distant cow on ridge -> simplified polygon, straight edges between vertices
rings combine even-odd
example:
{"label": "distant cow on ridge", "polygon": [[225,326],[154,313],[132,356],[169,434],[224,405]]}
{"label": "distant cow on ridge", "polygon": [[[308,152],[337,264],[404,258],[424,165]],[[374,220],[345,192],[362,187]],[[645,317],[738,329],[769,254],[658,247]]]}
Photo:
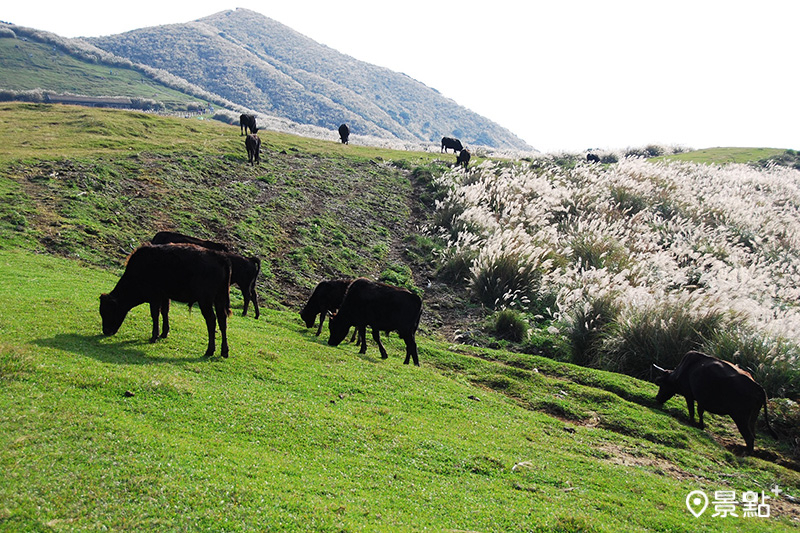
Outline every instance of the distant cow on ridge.
{"label": "distant cow on ridge", "polygon": [[256,116],[252,114],[240,114],[240,128],[241,132],[240,135],[245,135],[249,129],[249,133],[257,133],[258,129],[256,122]]}
{"label": "distant cow on ridge", "polygon": [[229,251],[225,244],[201,239],[175,232],[162,231],[157,233],[151,240],[151,244],[190,243],[210,249],[224,252],[231,264],[231,279],[230,283],[238,286],[242,293],[244,301],[242,316],[246,316],[249,304],[252,300],[255,313],[255,318],[258,319],[260,315],[256,290],[256,283],[261,267],[261,260],[255,256],[247,258]]}
{"label": "distant cow on ridge", "polygon": [[463,148],[457,157],[456,164],[462,166],[466,170],[468,166],[471,156],[471,154],[467,148]]}
{"label": "distant cow on ridge", "polygon": [[345,124],[341,124],[338,129],[339,135],[340,135],[340,139],[343,144],[349,144],[349,136],[350,132],[349,127]]}
{"label": "distant cow on ridge", "polygon": [[716,414],[731,416],[745,440],[748,453],[752,453],[754,448],[756,421],[761,408],[764,408],[767,427],[773,437],[777,437],[769,424],[767,408],[767,397],[763,388],[754,380],[750,374],[732,363],[695,351],[689,351],[674,370],[666,370],[654,365],[658,373],[654,381],[660,387],[655,400],[662,404],[678,393],[685,397],[691,422],[694,423],[694,403],[697,402],[699,425],[700,429],[704,428],[703,413],[707,411]]}
{"label": "distant cow on ridge", "polygon": [[[362,332],[367,326],[372,327],[373,338],[378,345],[382,359],[388,357],[380,339],[380,331],[397,331],[406,346],[406,356],[404,364],[408,364],[412,358],[417,367],[419,363],[415,335],[420,320],[422,305],[420,297],[405,289],[371,281],[360,277],[351,283],[346,292],[340,308],[337,313],[330,318],[329,323],[330,336],[327,344],[337,346],[344,340],[350,328],[354,326]],[[366,340],[363,341],[360,353],[366,353]]]}
{"label": "distant cow on ridge", "polygon": [[103,334],[110,336],[117,332],[131,308],[149,302],[152,321],[151,343],[159,338],[159,314],[164,319],[160,337],[166,338],[169,331],[169,300],[174,300],[190,304],[197,303],[206,322],[208,334],[206,357],[213,356],[215,349],[216,318],[222,338],[221,355],[227,358],[229,351],[227,339],[227,318],[230,312],[229,288],[231,272],[231,263],[224,253],[189,244],[170,244],[166,245],[144,245],[133,252],[128,259],[125,271],[111,293],[100,295],[100,310]]}
{"label": "distant cow on ridge", "polygon": [[446,153],[448,149],[453,149],[454,153],[463,149],[463,145],[459,139],[448,137],[443,137],[441,141],[441,151]]}
{"label": "distant cow on ridge", "polygon": [[255,134],[247,134],[245,141],[245,145],[248,156],[248,160],[251,165],[253,165],[260,162],[261,142],[259,137]]}

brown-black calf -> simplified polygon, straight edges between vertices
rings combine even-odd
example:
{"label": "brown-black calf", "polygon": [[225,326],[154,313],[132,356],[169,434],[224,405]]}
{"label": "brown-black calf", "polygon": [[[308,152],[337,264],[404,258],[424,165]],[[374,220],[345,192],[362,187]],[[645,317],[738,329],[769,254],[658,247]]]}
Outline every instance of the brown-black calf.
{"label": "brown-black calf", "polygon": [[[150,342],[155,342],[159,337],[166,338],[169,332],[169,301],[174,300],[191,304],[197,303],[206,322],[209,342],[204,356],[209,357],[215,352],[215,319],[221,334],[221,355],[228,358],[227,318],[230,313],[229,289],[231,274],[231,262],[224,253],[190,244],[165,244],[161,245],[145,245],[137,249],[129,256],[125,271],[112,291],[100,296],[100,312],[103,335],[113,335],[119,330],[129,310],[144,303],[149,303],[152,322],[152,333]],[[159,314],[163,319],[163,327],[159,336]]]}

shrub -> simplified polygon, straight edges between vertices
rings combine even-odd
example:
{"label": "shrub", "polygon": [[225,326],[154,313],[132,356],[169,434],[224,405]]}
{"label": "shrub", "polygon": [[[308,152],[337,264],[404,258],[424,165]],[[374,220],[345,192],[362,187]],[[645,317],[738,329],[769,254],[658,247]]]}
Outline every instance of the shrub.
{"label": "shrub", "polygon": [[518,251],[508,251],[478,259],[472,268],[471,289],[478,300],[484,305],[492,309],[500,309],[515,305],[526,309],[533,298],[537,296],[541,275],[537,269],[537,263],[530,257]]}
{"label": "shrub", "polygon": [[569,339],[572,351],[571,356],[571,363],[586,366],[598,366],[600,350],[603,338],[608,334],[609,327],[616,319],[620,311],[620,306],[610,294],[588,301],[582,306],[577,308],[567,320],[565,325],[566,335]]}
{"label": "shrub", "polygon": [[630,310],[625,314],[621,314],[614,325],[612,334],[607,335],[599,354],[598,367],[642,378],[649,376],[651,367],[654,363],[667,368],[674,368],[688,351],[698,349],[722,327],[728,322],[729,316],[722,311],[710,308],[695,312],[684,301],[643,308]]}
{"label": "shrub", "polygon": [[703,350],[708,354],[731,362],[750,372],[754,379],[762,385],[770,397],[800,397],[800,371],[797,367],[797,361],[800,350],[799,346],[782,338],[773,338],[758,332],[751,327],[740,324],[735,327],[725,329],[720,331],[703,346]]}
{"label": "shrub", "polygon": [[520,312],[509,309],[498,312],[494,315],[493,320],[492,332],[495,337],[501,340],[506,340],[518,343],[523,341],[527,337],[528,331],[528,324]]}

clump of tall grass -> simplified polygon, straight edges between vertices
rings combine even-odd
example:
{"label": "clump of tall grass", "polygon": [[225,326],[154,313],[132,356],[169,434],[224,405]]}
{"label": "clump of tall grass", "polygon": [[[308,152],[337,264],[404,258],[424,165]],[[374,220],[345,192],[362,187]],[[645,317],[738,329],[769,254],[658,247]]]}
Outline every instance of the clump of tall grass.
{"label": "clump of tall grass", "polygon": [[796,397],[800,392],[800,370],[798,366],[800,355],[800,347],[797,343],[781,337],[775,338],[764,334],[745,324],[740,324],[735,327],[720,330],[702,347],[706,353],[730,361],[751,373],[754,379],[764,387],[769,397]]}

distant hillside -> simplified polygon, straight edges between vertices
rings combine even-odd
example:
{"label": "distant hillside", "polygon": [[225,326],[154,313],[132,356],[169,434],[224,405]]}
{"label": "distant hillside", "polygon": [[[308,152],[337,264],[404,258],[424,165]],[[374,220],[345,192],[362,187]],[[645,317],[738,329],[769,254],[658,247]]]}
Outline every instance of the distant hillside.
{"label": "distant hillside", "polygon": [[123,97],[131,100],[131,108],[171,112],[197,111],[208,107],[210,103],[232,110],[235,104],[162,70],[135,63],[102,50],[80,39],[68,39],[52,33],[7,23],[0,23],[0,99],[39,102],[59,101],[63,99],[50,100],[53,95],[72,95],[97,99],[101,97]]}
{"label": "distant hillside", "polygon": [[238,9],[223,12],[189,23],[140,29],[119,35],[88,39],[92,43],[102,49],[135,62],[165,70],[226,99],[254,110],[283,117],[299,123],[334,129],[342,122],[347,122],[354,133],[412,141],[436,142],[444,135],[454,135],[469,144],[499,148],[531,150],[530,146],[506,129],[443,96],[435,90],[405,75],[360,61],[318,43],[269,18],[249,10]]}

